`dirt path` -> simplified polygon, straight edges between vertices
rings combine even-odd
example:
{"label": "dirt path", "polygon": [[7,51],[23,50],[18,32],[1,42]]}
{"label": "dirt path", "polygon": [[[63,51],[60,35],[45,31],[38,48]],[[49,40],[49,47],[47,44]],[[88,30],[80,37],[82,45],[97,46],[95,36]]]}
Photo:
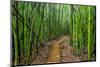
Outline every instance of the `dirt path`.
{"label": "dirt path", "polygon": [[87,54],[83,54],[83,52],[81,56],[75,56],[73,52],[75,51],[75,47],[74,49],[71,45],[70,47],[70,36],[68,35],[64,36],[62,36],[56,39],[57,40],[53,40],[47,43],[50,44],[44,47],[45,48],[40,49],[40,54],[39,54],[34,58],[33,59],[32,64],[40,64],[51,63],[55,63],[70,62],[74,62],[87,60]]}
{"label": "dirt path", "polygon": [[61,37],[58,41],[56,39],[55,42],[49,47],[48,56],[47,54],[47,59],[46,63],[56,63],[69,62],[77,62],[82,60],[83,59],[80,60],[81,57],[77,56],[77,57],[73,54],[74,50],[74,48],[70,46],[70,36],[69,35]]}
{"label": "dirt path", "polygon": [[61,58],[60,51],[60,44],[67,38],[64,36],[58,40],[55,41],[49,48],[47,59],[46,63],[60,63]]}
{"label": "dirt path", "polygon": [[47,63],[58,63],[60,60],[60,46],[59,45],[55,43],[56,44],[52,44],[49,48],[48,54],[49,52],[47,59]]}

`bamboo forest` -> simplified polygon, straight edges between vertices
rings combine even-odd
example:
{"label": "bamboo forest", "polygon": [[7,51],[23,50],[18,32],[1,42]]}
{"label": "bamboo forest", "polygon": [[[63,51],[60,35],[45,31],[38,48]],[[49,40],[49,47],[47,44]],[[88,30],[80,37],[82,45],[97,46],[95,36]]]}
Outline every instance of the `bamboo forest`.
{"label": "bamboo forest", "polygon": [[11,16],[12,20],[11,24],[12,42],[12,64],[13,66],[20,65],[27,65],[46,64],[60,63],[79,62],[85,62],[96,61],[96,6],[92,5],[80,5],[70,4],[56,3],[38,2],[17,1],[13,1],[11,5]]}

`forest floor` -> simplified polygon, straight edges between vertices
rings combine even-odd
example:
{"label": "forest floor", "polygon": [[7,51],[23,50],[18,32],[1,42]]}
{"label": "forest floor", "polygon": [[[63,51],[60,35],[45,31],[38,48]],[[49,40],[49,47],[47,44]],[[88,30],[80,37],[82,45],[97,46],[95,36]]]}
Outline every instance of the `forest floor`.
{"label": "forest floor", "polygon": [[85,53],[83,53],[79,56],[75,56],[74,53],[73,54],[75,47],[74,49],[71,45],[70,47],[70,36],[68,35],[66,36],[62,36],[59,38],[55,40],[49,42],[49,45],[47,45],[43,48],[41,48],[39,54],[34,58],[33,59],[32,63],[30,64],[39,64],[52,63],[56,63],[71,62],[86,61],[87,59],[87,54]]}
{"label": "forest floor", "polygon": [[76,56],[74,53],[75,49],[74,47],[70,46],[70,36],[66,36],[66,38],[62,43],[61,45],[60,43],[61,55],[61,62],[73,62],[86,61],[88,60],[87,55],[87,54],[82,52],[80,56]]}

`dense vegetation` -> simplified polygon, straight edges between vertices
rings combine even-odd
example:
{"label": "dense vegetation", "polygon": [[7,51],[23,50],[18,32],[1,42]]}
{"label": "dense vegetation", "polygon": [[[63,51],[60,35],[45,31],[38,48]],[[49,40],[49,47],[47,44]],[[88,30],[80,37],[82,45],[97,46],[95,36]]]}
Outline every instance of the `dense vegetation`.
{"label": "dense vegetation", "polygon": [[95,28],[96,24],[96,15],[95,17],[96,14],[95,7],[91,6],[93,7],[89,6],[87,7],[85,6],[70,6],[71,8],[71,12],[70,10],[71,14],[71,18],[70,22],[71,20],[70,25],[70,35],[73,35],[71,36],[72,38],[72,45],[76,47],[76,51],[75,51],[77,55],[81,55],[79,54],[83,51],[81,50],[87,50],[88,52],[88,60],[90,61],[92,56],[93,55],[91,55],[95,47],[96,41],[95,42],[95,37],[96,33],[95,35],[96,30],[95,32],[96,26]]}
{"label": "dense vegetation", "polygon": [[75,52],[74,52],[76,56],[78,56],[83,52],[87,52],[88,54],[88,61],[91,61],[94,56],[95,58],[96,42],[96,22],[96,10],[95,6],[89,6],[75,5],[57,4],[47,3],[27,2],[23,2],[15,1],[13,2],[12,3],[12,9],[11,7],[12,13],[11,11],[12,17],[12,51],[13,51],[12,53],[13,57],[12,55],[13,60],[12,60],[14,65],[17,65],[21,63],[21,60],[24,60],[23,64],[30,64],[30,61],[32,53],[33,52],[35,53],[34,57],[39,53],[39,49],[42,48],[43,48],[43,44],[50,41],[55,39],[59,37],[60,36],[66,35],[70,35],[71,39],[71,46],[75,47]]}

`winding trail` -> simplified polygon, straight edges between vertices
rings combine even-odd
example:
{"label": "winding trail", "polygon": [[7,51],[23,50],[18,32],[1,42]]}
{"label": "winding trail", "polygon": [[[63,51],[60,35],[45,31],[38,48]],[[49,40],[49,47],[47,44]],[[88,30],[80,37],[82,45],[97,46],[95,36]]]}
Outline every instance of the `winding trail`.
{"label": "winding trail", "polygon": [[64,36],[63,36],[59,38],[56,40],[55,39],[53,43],[51,43],[51,45],[49,47],[47,58],[46,63],[56,63],[69,62],[78,62],[84,60],[82,61],[87,60],[87,57],[85,53],[83,56],[83,54],[80,56],[75,56],[73,52],[75,51],[75,47],[74,49],[71,45],[70,47],[70,36],[68,35]]}
{"label": "winding trail", "polygon": [[73,62],[86,61],[87,59],[87,54],[82,53],[81,56],[75,56],[74,51],[75,53],[75,48],[71,46],[70,45],[70,35],[64,35],[66,36],[62,36],[56,39],[51,41],[47,44],[50,44],[46,46],[41,50],[40,48],[40,53],[42,54],[37,55],[34,61],[34,57],[32,63],[33,64],[41,64],[48,63],[46,64],[51,63],[58,63],[69,62]]}
{"label": "winding trail", "polygon": [[60,51],[60,44],[67,38],[64,36],[61,38],[57,41],[57,40],[52,44],[50,45],[49,49],[46,63],[60,63],[61,58]]}

